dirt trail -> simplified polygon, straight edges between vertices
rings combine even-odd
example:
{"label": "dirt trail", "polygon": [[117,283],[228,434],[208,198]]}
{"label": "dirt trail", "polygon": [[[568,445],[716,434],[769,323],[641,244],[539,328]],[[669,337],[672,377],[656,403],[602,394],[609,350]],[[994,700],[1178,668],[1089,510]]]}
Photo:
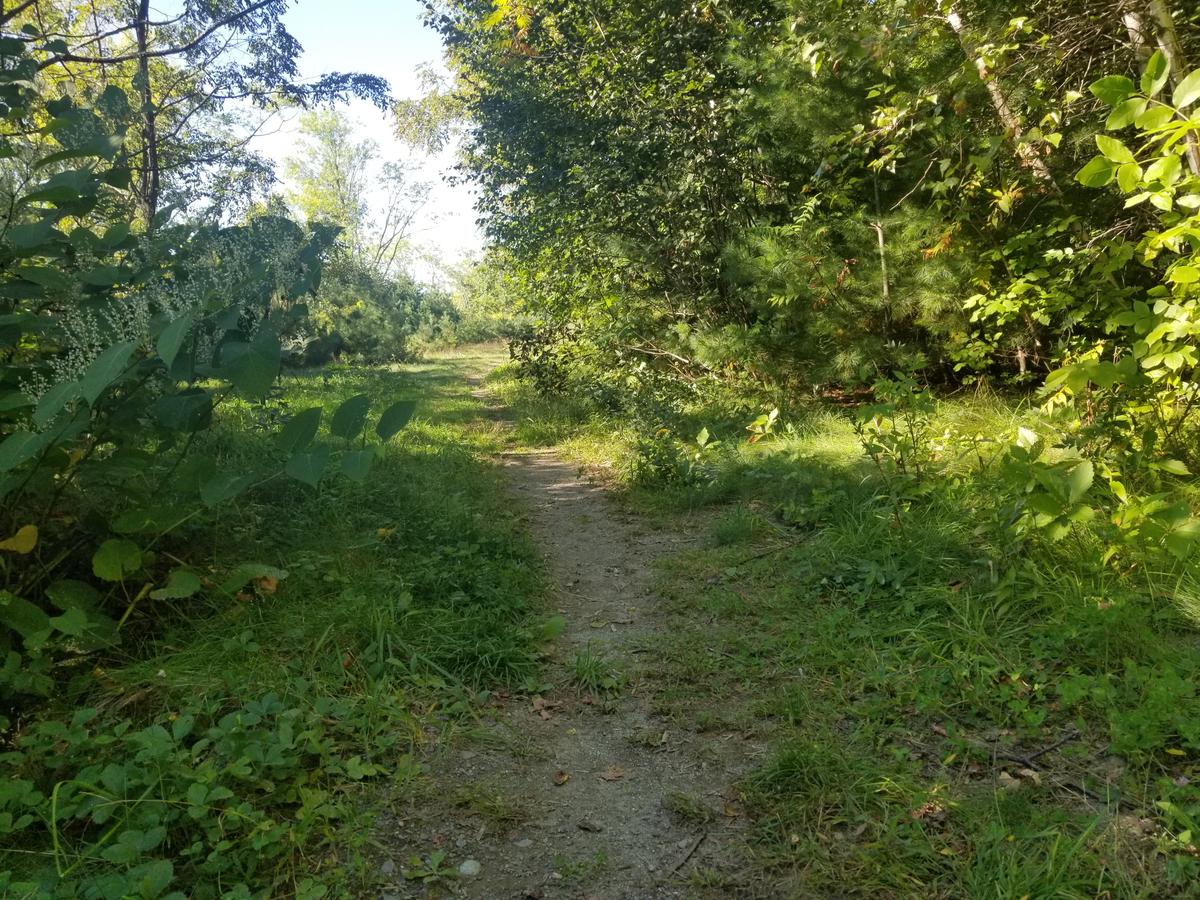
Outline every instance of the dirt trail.
{"label": "dirt trail", "polygon": [[[395,887],[383,897],[454,896],[477,898],[580,898],[614,900],[731,896],[739,825],[732,783],[753,764],[753,749],[734,736],[696,736],[654,716],[648,708],[648,681],[654,674],[655,632],[663,625],[651,587],[654,561],[686,548],[688,537],[650,530],[618,509],[606,491],[550,452],[507,454],[502,460],[514,498],[527,512],[531,532],[541,548],[557,590],[555,606],[566,622],[545,677],[555,688],[538,698],[514,697],[503,703],[491,728],[448,749],[431,767],[437,796],[419,798],[386,828],[395,861]],[[400,880],[400,866],[413,853],[427,854],[432,846],[447,850],[447,863],[479,874],[448,879],[431,889]],[[607,659],[626,679],[609,697],[594,696],[572,683],[572,661],[579,652]],[[702,885],[720,871],[723,888],[707,893]]]}

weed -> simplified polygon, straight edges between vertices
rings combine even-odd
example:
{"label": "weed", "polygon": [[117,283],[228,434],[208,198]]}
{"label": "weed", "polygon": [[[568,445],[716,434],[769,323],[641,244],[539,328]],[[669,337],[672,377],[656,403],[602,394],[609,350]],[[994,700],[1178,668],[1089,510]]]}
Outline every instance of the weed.
{"label": "weed", "polygon": [[625,685],[625,676],[600,652],[589,645],[574,654],[568,666],[573,684],[579,689],[593,694],[602,695],[616,693]]}
{"label": "weed", "polygon": [[738,505],[720,516],[712,525],[711,532],[714,543],[719,546],[750,542],[764,533],[767,525],[758,514],[744,506]]}
{"label": "weed", "polygon": [[402,875],[407,880],[417,881],[428,884],[455,877],[456,873],[453,867],[445,863],[447,856],[446,852],[438,850],[431,853],[426,857],[415,856],[411,857],[408,866],[402,869]]}
{"label": "weed", "polygon": [[498,828],[506,830],[527,820],[528,814],[519,801],[506,795],[501,789],[493,785],[481,783],[469,783],[461,786],[454,791],[452,800],[455,806],[466,810]]}
{"label": "weed", "polygon": [[553,862],[555,871],[567,882],[578,882],[594,877],[603,872],[609,865],[607,854],[603,851],[597,851],[592,857],[573,860],[563,855],[555,855]]}
{"label": "weed", "polygon": [[699,798],[692,794],[681,792],[674,791],[666,793],[663,797],[663,807],[682,823],[694,825],[704,825],[713,822],[716,816],[713,810]]}

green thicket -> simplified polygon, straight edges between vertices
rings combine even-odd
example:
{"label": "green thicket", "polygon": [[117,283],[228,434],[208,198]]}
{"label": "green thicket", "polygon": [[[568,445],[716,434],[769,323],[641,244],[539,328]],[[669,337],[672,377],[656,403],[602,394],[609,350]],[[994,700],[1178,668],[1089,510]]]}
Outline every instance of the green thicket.
{"label": "green thicket", "polygon": [[[299,225],[279,200],[263,197],[270,166],[246,151],[232,99],[263,105],[323,103],[353,93],[384,103],[387,85],[369,76],[338,75],[301,85],[295,81],[298,47],[279,21],[286,3],[237,0],[192,5],[167,21],[152,18],[148,3],[92,3],[86,16],[50,0],[0,7],[0,683],[0,894],[21,897],[320,896],[328,890],[310,853],[365,808],[343,788],[379,774],[411,774],[408,754],[423,728],[403,698],[411,690],[430,709],[465,703],[475,682],[518,679],[532,668],[531,636],[522,626],[526,600],[536,593],[510,535],[473,529],[496,490],[455,436],[431,431],[418,449],[398,450],[425,386],[382,371],[369,379],[317,374],[278,384],[285,350],[319,329],[323,298],[339,307],[321,277],[365,292],[356,305],[392,298],[404,317],[394,329],[362,327],[375,343],[361,352],[385,358],[435,317],[415,284],[363,261],[347,270],[343,221],[320,219]],[[388,470],[389,491],[376,491],[371,479]]]}
{"label": "green thicket", "polygon": [[813,392],[862,390],[859,431],[865,450],[892,485],[919,483],[928,442],[926,388],[981,381],[1038,393],[1046,432],[991,435],[978,463],[1008,472],[1016,525],[1059,540],[1076,528],[1098,528],[1111,547],[1106,563],[1134,567],[1190,557],[1200,526],[1179,489],[1197,461],[1195,433],[1200,231],[1200,71],[1191,66],[1200,32],[1194,11],[1173,11],[1158,0],[1144,5],[1042,3],[1026,9],[997,4],[824,3],[814,0],[768,3],[480,2],[440,3],[430,17],[446,38],[466,122],[464,165],[480,185],[482,211],[533,327],[513,345],[523,372],[547,391],[568,391],[638,421],[648,469],[672,476],[699,471],[716,438],[686,414],[700,398],[739,397],[755,436]]}
{"label": "green thicket", "polygon": [[[779,2],[769,3],[441,3],[432,21],[445,34],[468,121],[466,166],[478,180],[491,235],[509,252],[529,308],[543,321],[542,344],[583,332],[585,348],[628,372],[643,363],[694,379],[725,371],[771,386],[854,385],[902,370],[941,383],[989,378],[1036,385],[1068,359],[1128,356],[1136,336],[1120,333],[1119,314],[1165,278],[1175,255],[1191,253],[1187,243],[1163,253],[1140,242],[1146,234],[1187,215],[1195,172],[1194,137],[1168,139],[1172,89],[1185,118],[1195,99],[1177,87],[1187,75],[1199,33],[1195,13],[1107,3],[953,4]],[[1112,128],[1146,134],[1154,145],[1139,157],[1153,198],[1166,192],[1187,202],[1132,204],[1078,172],[1093,156],[1111,106],[1125,103]],[[1149,61],[1155,102],[1135,109],[1136,83]],[[1168,161],[1164,172],[1147,168],[1156,154]]]}

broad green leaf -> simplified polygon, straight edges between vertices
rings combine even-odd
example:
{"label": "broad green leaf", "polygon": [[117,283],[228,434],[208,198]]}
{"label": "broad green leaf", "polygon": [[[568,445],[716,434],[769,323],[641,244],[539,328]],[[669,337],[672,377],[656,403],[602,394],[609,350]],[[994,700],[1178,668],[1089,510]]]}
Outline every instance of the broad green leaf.
{"label": "broad green leaf", "polygon": [[1186,476],[1190,474],[1190,470],[1185,463],[1177,459],[1169,459],[1154,463],[1155,467],[1161,470],[1177,476]]}
{"label": "broad green leaf", "polygon": [[123,374],[137,345],[135,341],[127,341],[112,346],[103,351],[89,366],[80,381],[80,393],[90,406],[94,406],[101,394]]}
{"label": "broad green leaf", "polygon": [[223,361],[222,374],[229,379],[240,393],[252,399],[264,398],[270,391],[279,373],[281,358],[281,348],[278,336],[270,326],[262,325],[251,342],[232,342],[223,349]]}
{"label": "broad green leaf", "polygon": [[234,568],[218,588],[223,592],[230,595],[235,594],[251,581],[260,578],[268,578],[278,582],[288,577],[288,571],[268,565],[249,561]]}
{"label": "broad green leaf", "polygon": [[151,405],[150,412],[165,429],[189,434],[207,429],[211,423],[213,412],[212,396],[208,391],[201,388],[191,388],[161,397]]}
{"label": "broad green leaf", "polygon": [[205,506],[213,507],[229,500],[241,493],[254,483],[254,477],[247,475],[237,475],[229,473],[219,473],[202,484],[199,491],[201,500]]}
{"label": "broad green leaf", "polygon": [[1191,284],[1200,281],[1200,267],[1188,265],[1174,265],[1169,271],[1168,276],[1171,281],[1178,284]]}
{"label": "broad green leaf", "polygon": [[52,583],[45,591],[47,597],[55,607],[61,610],[80,608],[87,610],[96,608],[102,601],[102,595],[93,587],[85,582],[69,579],[65,579]]}
{"label": "broad green leaf", "polygon": [[1128,77],[1115,75],[1104,77],[1092,83],[1089,87],[1090,92],[1095,96],[1110,106],[1114,106],[1128,98],[1134,91],[1134,84]]}
{"label": "broad green leaf", "polygon": [[1143,172],[1140,166],[1135,163],[1127,163],[1119,167],[1117,171],[1117,182],[1122,191],[1126,193],[1131,193],[1138,187],[1141,182]]}
{"label": "broad green leaf", "polygon": [[22,265],[14,269],[15,274],[28,281],[53,290],[65,291],[71,288],[73,284],[72,279],[57,269],[51,267],[38,265]]}
{"label": "broad green leaf", "polygon": [[65,635],[78,637],[88,630],[89,622],[87,614],[83,609],[76,607],[67,610],[61,615],[49,619],[49,624],[54,628]]}
{"label": "broad green leaf", "polygon": [[45,631],[51,627],[49,618],[44,611],[30,602],[3,589],[0,593],[0,623],[16,631],[24,637],[30,637]]}
{"label": "broad green leaf", "polygon": [[113,250],[126,241],[131,233],[131,228],[128,223],[120,222],[109,227],[104,234],[100,241],[102,248],[109,251]]}
{"label": "broad green leaf", "polygon": [[1078,462],[1071,470],[1067,478],[1068,498],[1071,503],[1075,503],[1083,497],[1091,487],[1094,477],[1094,467],[1090,460],[1085,459]]}
{"label": "broad green leaf", "polygon": [[111,520],[110,524],[114,532],[125,535],[136,534],[158,534],[170,530],[182,520],[186,519],[193,510],[169,506],[156,505],[148,507],[142,507],[126,510]]}
{"label": "broad green leaf", "polygon": [[47,435],[25,431],[18,431],[9,435],[0,445],[0,473],[6,472],[37,456],[47,441]]}
{"label": "broad green leaf", "polygon": [[344,454],[341,461],[341,470],[346,477],[357,482],[362,482],[367,478],[371,470],[375,454],[374,450],[370,449],[355,451],[350,451]]}
{"label": "broad green leaf", "polygon": [[395,403],[383,412],[376,427],[376,433],[384,442],[388,441],[405,427],[413,417],[417,404],[416,400],[402,400]]}
{"label": "broad green leaf", "polygon": [[1116,131],[1133,124],[1134,120],[1146,110],[1146,102],[1145,97],[1132,97],[1117,104],[1104,122],[1104,127],[1111,131]]}
{"label": "broad green leaf", "polygon": [[1162,105],[1152,105],[1135,116],[1134,124],[1144,131],[1154,131],[1161,128],[1174,119],[1174,112],[1170,107]]}
{"label": "broad green leaf", "polygon": [[1182,169],[1181,157],[1170,155],[1157,159],[1146,168],[1145,180],[1149,182],[1158,181],[1165,185],[1174,184],[1180,177]]}
{"label": "broad green leaf", "polygon": [[1200,98],[1200,68],[1189,73],[1175,88],[1173,94],[1173,103],[1178,109],[1183,110]]}
{"label": "broad green leaf", "polygon": [[18,224],[8,230],[7,238],[17,250],[30,250],[40,247],[58,235],[54,228],[54,220],[48,217],[38,222]]}
{"label": "broad green leaf", "polygon": [[37,186],[29,193],[20,199],[19,203],[38,202],[47,202],[57,204],[69,203],[95,191],[95,186],[90,171],[86,169],[75,169],[57,173]]}
{"label": "broad green leaf", "polygon": [[1135,158],[1132,152],[1118,139],[1105,135],[1096,135],[1095,140],[1099,149],[1104,157],[1110,161],[1118,164],[1133,163]]}
{"label": "broad green leaf", "polygon": [[126,274],[116,266],[102,265],[84,272],[80,275],[80,280],[86,284],[98,287],[109,287],[119,284],[126,279]]}
{"label": "broad green leaf", "polygon": [[318,407],[312,407],[292,416],[280,431],[276,437],[277,446],[286,453],[293,453],[302,450],[309,446],[317,434],[322,416],[322,409]]}
{"label": "broad green leaf", "polygon": [[150,597],[157,600],[172,599],[185,599],[192,596],[200,590],[202,586],[199,576],[190,570],[184,569],[175,569],[169,574],[167,584],[163,587],[150,592]]}
{"label": "broad green leaf", "polygon": [[0,412],[7,412],[18,409],[23,409],[31,406],[34,404],[24,392],[14,390],[0,395]]}
{"label": "broad green leaf", "polygon": [[93,573],[102,580],[113,582],[123,581],[127,576],[139,570],[142,565],[142,554],[140,548],[131,541],[123,539],[109,539],[102,544],[93,556],[92,563]]}
{"label": "broad green leaf", "polygon": [[81,382],[74,381],[57,384],[51,387],[39,400],[32,417],[34,423],[37,427],[42,428],[51,421],[69,404],[81,396],[82,388]]}
{"label": "broad green leaf", "polygon": [[93,106],[111,119],[121,120],[128,114],[130,107],[128,96],[121,88],[115,85],[109,85],[95,101]]}
{"label": "broad green leaf", "polygon": [[335,436],[350,440],[358,437],[364,427],[370,404],[370,397],[365,394],[360,394],[351,397],[342,403],[335,412],[330,423],[330,432]]}
{"label": "broad green leaf", "polygon": [[80,145],[50,154],[38,160],[35,164],[35,169],[67,160],[90,157],[100,157],[111,160],[120,150],[124,142],[124,136],[115,134],[107,134],[98,136]]}
{"label": "broad green leaf", "polygon": [[1102,156],[1097,156],[1087,163],[1075,176],[1076,180],[1085,186],[1097,188],[1107,185],[1113,180],[1115,168],[1112,162]]}
{"label": "broad green leaf", "polygon": [[319,486],[320,481],[330,458],[330,447],[322,444],[309,451],[293,454],[288,460],[285,466],[285,473],[298,480],[315,488]]}
{"label": "broad green leaf", "polygon": [[1140,87],[1143,94],[1152,97],[1160,91],[1167,81],[1170,69],[1167,59],[1161,51],[1156,50],[1149,59],[1141,76]]}
{"label": "broad green leaf", "polygon": [[[163,895],[174,877],[174,871],[173,862],[165,859],[158,859],[140,864],[129,872],[129,882],[136,896],[145,897],[158,897]],[[145,858],[144,852],[139,858]]]}
{"label": "broad green leaf", "polygon": [[159,335],[156,342],[156,350],[166,366],[170,369],[191,327],[194,317],[193,312],[187,312],[170,322]]}
{"label": "broad green leaf", "polygon": [[1190,519],[1170,531],[1165,537],[1164,543],[1168,551],[1178,559],[1183,560],[1190,556],[1200,538],[1200,520]]}

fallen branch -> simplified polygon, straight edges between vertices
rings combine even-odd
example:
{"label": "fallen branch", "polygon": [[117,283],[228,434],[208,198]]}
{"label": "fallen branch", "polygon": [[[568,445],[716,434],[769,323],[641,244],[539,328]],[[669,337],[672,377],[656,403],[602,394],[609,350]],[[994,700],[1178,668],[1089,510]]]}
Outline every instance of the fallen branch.
{"label": "fallen branch", "polygon": [[708,832],[702,832],[694,841],[684,856],[674,865],[670,871],[672,875],[679,871],[694,855],[707,836]]}

